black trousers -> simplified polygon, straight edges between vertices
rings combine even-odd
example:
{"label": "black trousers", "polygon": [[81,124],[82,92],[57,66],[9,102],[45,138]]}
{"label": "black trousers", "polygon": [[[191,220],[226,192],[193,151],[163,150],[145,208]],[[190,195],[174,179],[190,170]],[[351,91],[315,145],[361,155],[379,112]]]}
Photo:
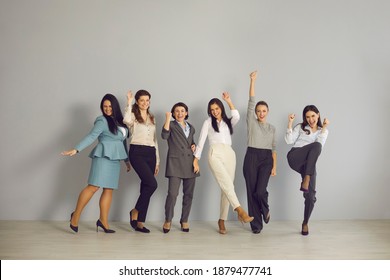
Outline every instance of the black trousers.
{"label": "black trousers", "polygon": [[132,166],[135,171],[139,177],[141,181],[140,186],[140,194],[135,207],[138,211],[138,222],[145,222],[148,209],[151,197],[157,188],[157,182],[154,175],[156,166],[156,151],[155,147],[139,145],[135,145],[131,144],[129,148],[129,159]]}
{"label": "black trousers", "polygon": [[287,157],[289,165],[292,169],[301,174],[302,180],[306,175],[310,175],[309,191],[303,194],[305,200],[304,203],[305,206],[304,211],[304,223],[308,223],[309,219],[314,208],[314,205],[316,201],[316,163],[321,153],[322,147],[321,143],[315,142],[299,148],[293,148],[288,152]]}
{"label": "black trousers", "polygon": [[269,211],[268,196],[267,188],[273,165],[272,151],[268,149],[259,149],[248,147],[244,160],[243,172],[246,183],[247,192],[248,210],[249,215],[254,217],[254,219],[251,223],[251,230],[261,230],[263,227],[263,221],[267,216]]}

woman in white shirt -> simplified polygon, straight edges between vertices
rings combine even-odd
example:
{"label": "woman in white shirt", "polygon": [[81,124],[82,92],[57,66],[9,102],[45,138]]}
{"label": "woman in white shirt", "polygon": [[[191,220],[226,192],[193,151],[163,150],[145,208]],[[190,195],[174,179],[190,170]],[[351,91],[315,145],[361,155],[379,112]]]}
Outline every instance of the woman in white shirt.
{"label": "woman in white shirt", "polygon": [[308,222],[316,201],[316,163],[328,136],[328,131],[327,127],[330,122],[325,118],[322,124],[319,111],[314,105],[307,105],[303,111],[303,122],[292,128],[292,125],[295,118],[295,114],[290,114],[288,117],[288,126],[285,138],[286,144],[293,144],[292,148],[287,155],[288,163],[292,169],[301,174],[302,180],[300,187],[305,199],[304,220],[303,219],[301,234],[304,235],[309,235]]}
{"label": "woman in white shirt", "polygon": [[129,159],[131,164],[141,180],[140,187],[140,195],[135,206],[130,212],[130,225],[137,231],[147,233],[151,231],[142,225],[145,222],[150,200],[151,197],[157,188],[157,182],[155,178],[159,170],[159,155],[156,134],[156,124],[154,116],[149,111],[151,94],[145,90],[139,90],[135,96],[135,103],[132,105],[133,96],[130,90],[127,95],[127,108],[126,108],[123,122],[128,126],[131,137],[129,151]]}
{"label": "woman in white shirt", "polygon": [[227,118],[223,103],[217,98],[211,99],[208,105],[208,112],[209,118],[204,123],[201,130],[197,147],[194,155],[199,160],[207,137],[210,145],[208,156],[208,160],[211,170],[221,189],[220,217],[218,223],[219,229],[219,233],[225,234],[226,230],[224,222],[228,217],[229,203],[238,214],[238,219],[242,222],[248,223],[252,221],[254,217],[249,217],[240,204],[234,190],[234,179],[236,163],[236,158],[235,153],[231,147],[232,142],[231,135],[233,132],[233,128],[238,122],[240,118],[239,113],[235,108],[231,100],[229,93],[223,92],[222,97],[228,105],[231,111],[232,118]]}

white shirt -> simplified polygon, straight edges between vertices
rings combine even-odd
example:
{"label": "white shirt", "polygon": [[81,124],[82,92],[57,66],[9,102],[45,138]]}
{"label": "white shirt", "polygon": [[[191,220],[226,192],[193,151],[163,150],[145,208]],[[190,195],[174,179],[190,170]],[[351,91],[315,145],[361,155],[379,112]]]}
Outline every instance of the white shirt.
{"label": "white shirt", "polygon": [[325,143],[328,135],[328,131],[327,128],[323,129],[319,127],[318,128],[316,132],[312,132],[310,126],[308,126],[308,125],[304,128],[309,130],[311,134],[306,134],[306,132],[305,131],[301,129],[301,124],[297,125],[292,129],[287,129],[286,135],[285,136],[285,140],[287,144],[293,144],[293,147],[302,147],[306,145],[310,144],[314,142],[318,142],[322,144],[323,147]]}
{"label": "white shirt", "polygon": [[[228,125],[222,120],[219,122],[217,122],[219,128],[219,132],[216,132],[212,126],[211,116],[208,119],[204,121],[200,134],[197,146],[195,151],[194,156],[199,159],[201,158],[201,154],[205,144],[206,138],[208,138],[210,146],[221,143],[224,144],[231,145],[232,143],[230,131]],[[234,109],[235,110],[231,110],[232,119],[231,120],[232,126],[234,126],[239,122],[240,116],[238,110]]]}

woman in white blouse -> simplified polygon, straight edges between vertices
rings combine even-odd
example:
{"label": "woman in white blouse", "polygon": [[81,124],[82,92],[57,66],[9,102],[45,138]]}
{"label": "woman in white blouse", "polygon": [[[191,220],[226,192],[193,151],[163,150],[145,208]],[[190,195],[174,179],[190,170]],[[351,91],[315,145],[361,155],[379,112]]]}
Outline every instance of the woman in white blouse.
{"label": "woman in white blouse", "polygon": [[140,195],[135,206],[130,212],[130,225],[137,231],[147,233],[151,231],[142,225],[145,222],[151,196],[157,188],[157,182],[155,178],[159,170],[159,154],[156,133],[156,124],[154,116],[149,111],[151,94],[145,90],[139,90],[135,96],[135,103],[132,105],[133,96],[130,90],[127,95],[127,108],[126,108],[123,122],[128,126],[131,137],[129,151],[129,159],[131,164],[141,180],[140,187]]}
{"label": "woman in white blouse", "polygon": [[210,145],[208,156],[209,165],[213,174],[221,189],[220,217],[218,223],[219,229],[219,233],[225,234],[226,230],[224,222],[228,217],[229,203],[238,214],[238,219],[242,222],[248,223],[252,221],[254,217],[250,217],[240,205],[234,189],[234,179],[236,163],[236,158],[235,153],[231,147],[232,142],[231,135],[233,132],[233,128],[238,122],[240,118],[239,112],[235,108],[228,92],[223,92],[222,97],[228,105],[231,111],[232,118],[227,118],[223,103],[217,98],[211,99],[208,105],[208,113],[209,117],[204,123],[201,130],[197,148],[194,155],[199,160],[207,137]]}
{"label": "woman in white blouse", "polygon": [[303,219],[301,234],[304,235],[309,235],[308,222],[316,201],[316,163],[328,136],[328,131],[327,127],[330,122],[325,118],[322,124],[319,111],[314,105],[307,105],[303,111],[303,122],[292,128],[292,125],[295,118],[295,114],[290,114],[288,117],[288,126],[285,138],[286,144],[293,144],[292,148],[287,155],[288,163],[292,169],[301,174],[302,180],[300,187],[305,199],[304,220]]}

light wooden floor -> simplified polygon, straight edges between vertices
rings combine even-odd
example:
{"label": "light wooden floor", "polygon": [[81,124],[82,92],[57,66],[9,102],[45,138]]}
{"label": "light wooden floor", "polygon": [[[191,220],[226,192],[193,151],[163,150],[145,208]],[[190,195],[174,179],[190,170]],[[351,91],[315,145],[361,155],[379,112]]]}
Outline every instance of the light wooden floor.
{"label": "light wooden floor", "polygon": [[328,260],[390,260],[390,220],[346,220],[344,221],[311,221],[310,226],[310,235],[305,237],[300,234],[300,222],[288,221],[271,221],[259,235],[252,234],[248,225],[242,226],[238,221],[230,221],[226,223],[228,231],[226,235],[218,235],[216,222],[191,221],[191,228],[189,233],[182,233],[177,222],[168,234],[163,234],[161,228],[163,222],[153,222],[145,224],[152,232],[145,234],[133,231],[128,223],[122,222],[112,222],[110,226],[118,232],[111,234],[106,234],[100,230],[97,234],[93,221],[79,223],[79,233],[75,234],[69,229],[69,222],[27,221],[0,221],[0,259],[5,260],[35,259],[48,260],[65,260],[69,259],[92,260],[98,259],[121,260],[131,259],[148,260],[159,259],[172,260],[176,259],[189,260],[240,260],[244,259],[289,260],[305,260],[309,259]]}

